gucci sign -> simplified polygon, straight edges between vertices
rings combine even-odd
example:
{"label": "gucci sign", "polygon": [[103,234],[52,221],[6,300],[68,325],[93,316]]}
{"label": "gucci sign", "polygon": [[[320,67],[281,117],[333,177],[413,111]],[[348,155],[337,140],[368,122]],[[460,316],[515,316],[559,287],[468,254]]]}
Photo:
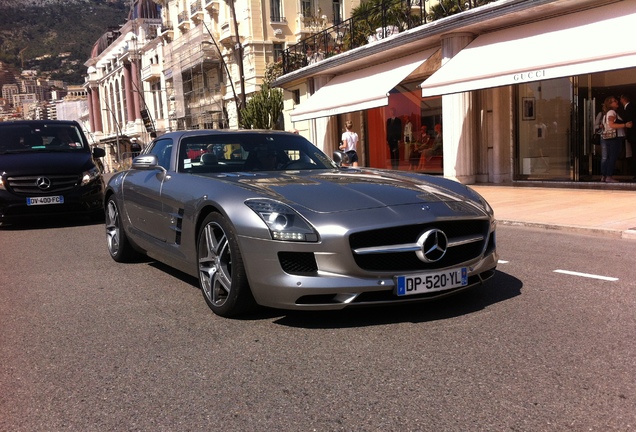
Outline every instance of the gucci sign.
{"label": "gucci sign", "polygon": [[531,71],[519,73],[513,75],[513,79],[515,82],[530,81],[536,80],[540,79],[545,78],[545,70],[537,70],[535,71]]}

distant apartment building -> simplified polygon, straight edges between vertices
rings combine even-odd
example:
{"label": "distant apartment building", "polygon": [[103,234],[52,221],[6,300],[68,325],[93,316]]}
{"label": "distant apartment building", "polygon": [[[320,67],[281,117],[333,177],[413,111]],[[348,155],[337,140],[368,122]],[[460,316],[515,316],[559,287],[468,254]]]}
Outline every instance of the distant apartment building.
{"label": "distant apartment building", "polygon": [[49,102],[51,103],[47,103],[45,108],[46,110],[46,119],[57,120],[62,118],[58,118],[57,111],[57,106],[55,103]]}
{"label": "distant apartment building", "polygon": [[19,94],[14,94],[12,97],[12,103],[14,107],[17,107],[22,106],[26,104],[31,104],[37,102],[37,98],[36,94],[32,93],[26,94],[28,93],[17,93]]}
{"label": "distant apartment building", "polygon": [[15,84],[18,73],[14,67],[5,63],[0,61],[0,89],[5,85],[10,84]]}
{"label": "distant apartment building", "polygon": [[2,98],[6,100],[11,104],[13,104],[13,100],[14,96],[19,94],[20,93],[19,88],[17,84],[6,84],[2,86]]}

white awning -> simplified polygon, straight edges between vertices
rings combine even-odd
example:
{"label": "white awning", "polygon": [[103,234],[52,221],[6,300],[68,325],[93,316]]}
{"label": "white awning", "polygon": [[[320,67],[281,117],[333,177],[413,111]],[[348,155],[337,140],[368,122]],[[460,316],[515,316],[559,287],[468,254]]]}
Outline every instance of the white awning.
{"label": "white awning", "polygon": [[335,77],[294,109],[290,115],[293,122],[362,110],[388,105],[388,93],[429,58],[438,49],[432,49],[391,61],[341,75]]}
{"label": "white awning", "polygon": [[636,67],[636,44],[631,41],[636,30],[636,1],[622,1],[615,4],[490,33],[479,36],[422,83],[422,96],[426,97],[529,82],[631,67]]}

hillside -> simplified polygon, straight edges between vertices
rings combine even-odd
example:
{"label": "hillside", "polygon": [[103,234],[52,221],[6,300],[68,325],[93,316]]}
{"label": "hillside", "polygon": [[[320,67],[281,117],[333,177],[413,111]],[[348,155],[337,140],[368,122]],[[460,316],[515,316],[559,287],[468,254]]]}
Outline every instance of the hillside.
{"label": "hillside", "polygon": [[93,45],[102,34],[110,27],[117,27],[123,24],[127,18],[130,5],[129,0],[0,0],[0,61],[21,69],[35,69],[42,73],[49,73],[50,78],[63,80],[70,84],[80,84],[84,82],[82,77],[85,72],[84,62],[88,60]]}

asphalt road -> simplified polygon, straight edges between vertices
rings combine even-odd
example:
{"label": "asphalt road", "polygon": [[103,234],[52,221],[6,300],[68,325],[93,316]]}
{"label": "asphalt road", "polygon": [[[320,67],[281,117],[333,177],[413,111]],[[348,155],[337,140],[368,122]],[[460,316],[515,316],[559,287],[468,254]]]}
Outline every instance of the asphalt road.
{"label": "asphalt road", "polygon": [[221,319],[208,310],[194,279],[151,261],[125,265],[117,264],[107,255],[103,226],[78,222],[0,229],[0,431],[558,431],[626,431],[636,429],[636,265],[636,243],[501,226],[498,235],[501,262],[496,277],[488,285],[442,301],[410,307],[312,313],[267,310],[240,320]]}

